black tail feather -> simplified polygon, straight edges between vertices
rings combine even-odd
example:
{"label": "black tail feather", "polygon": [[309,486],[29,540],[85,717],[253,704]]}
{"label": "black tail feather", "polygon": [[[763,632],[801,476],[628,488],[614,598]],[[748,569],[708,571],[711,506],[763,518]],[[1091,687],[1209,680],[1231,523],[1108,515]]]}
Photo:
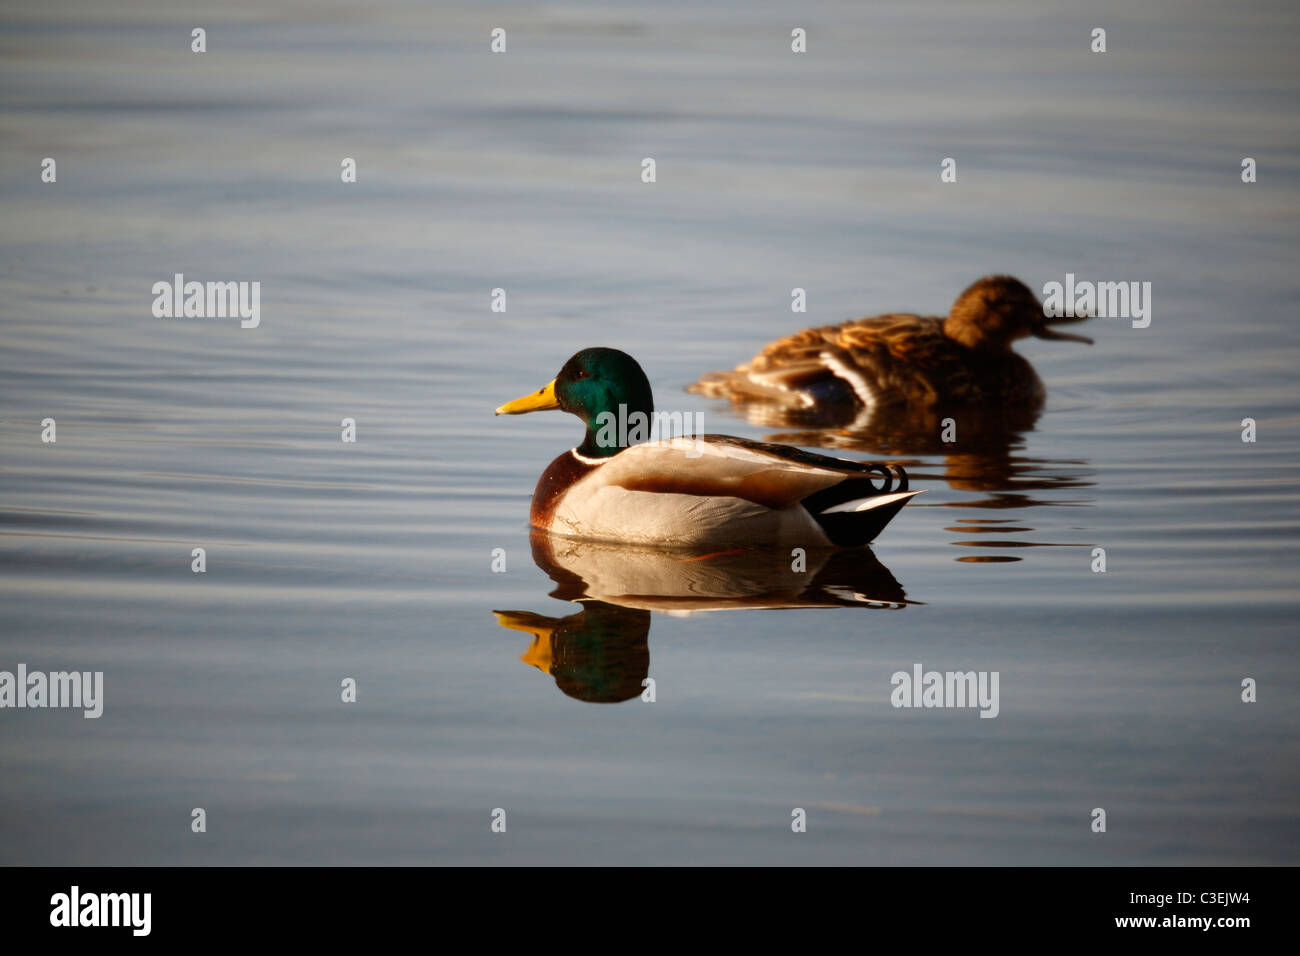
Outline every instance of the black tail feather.
{"label": "black tail feather", "polygon": [[871,463],[867,467],[881,474],[883,481],[879,486],[871,477],[852,477],[806,497],[801,502],[834,545],[842,547],[857,547],[870,543],[898,513],[909,499],[904,498],[879,507],[863,511],[846,511],[824,514],[826,510],[849,501],[908,491],[909,482],[905,470],[900,466],[895,466],[896,476],[886,465]]}

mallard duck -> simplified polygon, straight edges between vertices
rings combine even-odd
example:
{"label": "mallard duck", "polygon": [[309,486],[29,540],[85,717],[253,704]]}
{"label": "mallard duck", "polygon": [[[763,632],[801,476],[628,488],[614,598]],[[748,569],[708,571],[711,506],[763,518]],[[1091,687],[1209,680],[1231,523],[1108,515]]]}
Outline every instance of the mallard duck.
{"label": "mallard duck", "polygon": [[1012,350],[1012,343],[1025,337],[1093,343],[1088,337],[1058,331],[1051,326],[1081,321],[1089,316],[1048,317],[1035,294],[1016,278],[1003,275],[981,278],[961,293],[946,317],[893,314],[847,321],[838,325],[807,329],[769,344],[749,362],[731,371],[707,375],[690,390],[739,403],[764,402],[795,408],[820,408],[834,405],[927,407],[976,404],[1041,406],[1046,389],[1029,362]]}
{"label": "mallard duck", "polygon": [[580,417],[586,428],[583,443],[556,458],[541,475],[532,499],[530,518],[533,527],[562,536],[674,547],[794,545],[806,547],[853,547],[868,544],[916,492],[908,491],[906,474],[885,465],[832,458],[792,448],[723,435],[681,436],[636,444],[630,439],[653,432],[668,416],[655,417],[650,385],[640,365],[626,353],[610,348],[587,348],[572,356],[548,385],[495,409],[497,415],[559,409]]}

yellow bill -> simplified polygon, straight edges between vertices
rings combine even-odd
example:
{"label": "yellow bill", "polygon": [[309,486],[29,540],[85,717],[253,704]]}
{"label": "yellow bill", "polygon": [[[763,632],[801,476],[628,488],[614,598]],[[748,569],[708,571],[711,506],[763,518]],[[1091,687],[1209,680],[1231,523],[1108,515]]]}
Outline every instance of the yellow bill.
{"label": "yellow bill", "polygon": [[557,624],[554,618],[550,618],[530,612],[510,611],[494,611],[498,624],[506,628],[522,631],[533,635],[534,639],[528,650],[521,656],[520,660],[549,674],[552,661],[552,636]]}
{"label": "yellow bill", "polygon": [[495,415],[508,414],[521,414],[541,410],[559,409],[560,405],[555,393],[555,379],[537,391],[514,400],[499,407],[495,410]]}

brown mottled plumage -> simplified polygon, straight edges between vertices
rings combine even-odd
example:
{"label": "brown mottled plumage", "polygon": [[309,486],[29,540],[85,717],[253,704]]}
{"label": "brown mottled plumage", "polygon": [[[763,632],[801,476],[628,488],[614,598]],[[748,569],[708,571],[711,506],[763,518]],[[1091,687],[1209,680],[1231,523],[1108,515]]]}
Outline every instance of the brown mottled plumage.
{"label": "brown mottled plumage", "polygon": [[1085,337],[1056,331],[1049,326],[1084,319],[1047,317],[1038,298],[1021,281],[1009,276],[990,276],[978,280],[959,295],[947,317],[892,314],[847,321],[838,325],[807,329],[769,344],[749,362],[730,372],[708,374],[690,390],[739,403],[767,402],[805,409],[844,403],[871,406],[902,405],[920,408],[944,405],[996,404],[1038,406],[1044,398],[1044,386],[1030,364],[1011,349],[1012,342],[1028,336],[1092,343]]}

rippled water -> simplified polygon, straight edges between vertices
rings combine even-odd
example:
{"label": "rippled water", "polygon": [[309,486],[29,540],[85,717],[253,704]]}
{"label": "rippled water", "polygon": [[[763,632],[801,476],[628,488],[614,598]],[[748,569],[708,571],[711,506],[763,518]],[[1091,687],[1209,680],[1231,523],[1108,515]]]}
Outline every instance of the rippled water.
{"label": "rippled water", "polygon": [[[1069,7],[814,4],[793,15],[785,4],[513,7],[236,3],[197,12],[152,3],[88,4],[1,14],[0,227],[0,668],[103,670],[104,717],[54,710],[0,711],[0,861],[7,863],[1296,863],[1300,835],[1296,647],[1297,455],[1297,16],[1291,6],[1130,5],[1082,14]],[[1151,281],[1154,321],[1092,320],[1094,344],[1022,343],[1051,394],[1037,421],[951,448],[888,446],[925,491],[858,561],[821,568],[821,593],[774,590],[767,566],[694,567],[583,551],[533,560],[526,509],[537,474],[579,431],[566,415],[492,419],[493,407],[545,382],[578,347],[610,344],[641,359],[661,408],[703,413],[708,430],[872,454],[854,434],[789,426],[685,392],[688,383],[799,327],[894,309],[942,313],[967,282],[998,270],[1036,286],[1065,277]],[[153,318],[151,284],[175,275],[262,282],[262,324]],[[889,678],[914,666],[1000,672],[1000,713],[893,708]],[[1086,52],[1094,20],[1108,26],[1110,53]],[[508,28],[508,55],[486,52],[491,27]],[[793,25],[808,27],[809,54],[788,53]],[[209,53],[189,53],[192,26],[206,26]],[[958,159],[958,183],[938,183],[942,157]],[[339,182],[341,157],[358,159],[359,182]],[[1258,160],[1259,182],[1240,183],[1241,157]],[[790,314],[794,286],[808,289],[808,314]],[[808,833],[790,833],[793,807],[808,810]],[[57,159],[58,183],[39,181],[44,156]],[[207,810],[208,833],[190,833],[192,808]],[[639,182],[644,156],[659,164],[654,186]],[[1107,833],[1090,832],[1092,808],[1107,809]],[[508,290],[507,313],[488,310],[495,287]],[[356,419],[358,442],[340,442],[341,419]],[[857,593],[875,606],[820,608]],[[1240,701],[1244,677],[1258,681],[1258,703]],[[508,812],[507,834],[490,832],[493,808]],[[206,549],[207,573],[190,572],[192,548]],[[639,700],[641,677],[655,678],[656,702]],[[357,680],[357,703],[340,702],[345,677]],[[57,420],[57,443],[41,443],[44,418]]]}

